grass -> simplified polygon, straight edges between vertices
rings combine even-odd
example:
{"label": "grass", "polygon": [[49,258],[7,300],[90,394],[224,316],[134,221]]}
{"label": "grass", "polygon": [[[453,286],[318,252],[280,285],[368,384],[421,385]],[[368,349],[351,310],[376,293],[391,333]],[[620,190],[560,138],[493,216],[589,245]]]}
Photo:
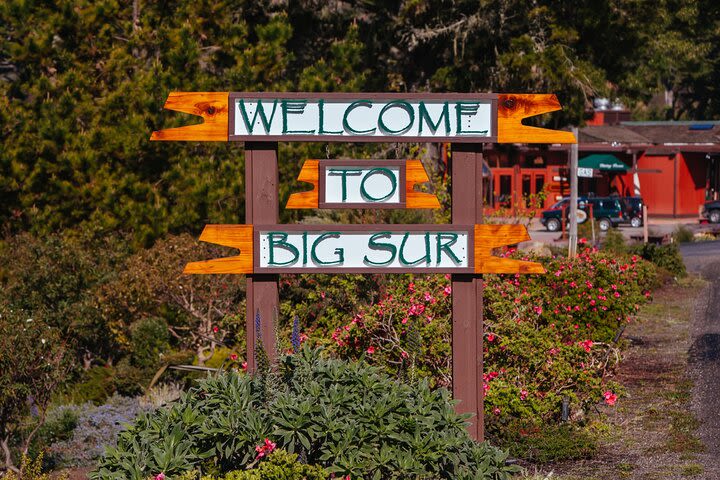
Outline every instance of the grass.
{"label": "grass", "polygon": [[509,447],[513,455],[517,455],[525,460],[535,463],[542,464],[564,460],[575,460],[592,457],[597,448],[596,436],[592,435],[588,430],[568,424],[562,424],[555,426],[546,426],[538,431],[526,436],[519,436],[505,446]]}
{"label": "grass", "polygon": [[687,464],[682,467],[681,472],[683,476],[691,477],[699,475],[703,473],[704,469],[702,465],[695,463]]}

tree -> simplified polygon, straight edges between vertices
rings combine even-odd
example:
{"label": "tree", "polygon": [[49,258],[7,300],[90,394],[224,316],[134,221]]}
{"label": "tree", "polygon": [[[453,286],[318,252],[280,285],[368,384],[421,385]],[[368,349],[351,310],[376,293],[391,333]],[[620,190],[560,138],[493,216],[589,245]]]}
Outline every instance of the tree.
{"label": "tree", "polygon": [[40,427],[44,424],[51,397],[57,388],[66,378],[69,372],[70,364],[65,344],[58,330],[50,327],[39,317],[31,316],[25,311],[11,309],[0,305],[0,387],[0,443],[4,456],[4,464],[6,468],[17,471],[13,458],[11,447],[16,444],[21,454],[26,455],[33,439]]}

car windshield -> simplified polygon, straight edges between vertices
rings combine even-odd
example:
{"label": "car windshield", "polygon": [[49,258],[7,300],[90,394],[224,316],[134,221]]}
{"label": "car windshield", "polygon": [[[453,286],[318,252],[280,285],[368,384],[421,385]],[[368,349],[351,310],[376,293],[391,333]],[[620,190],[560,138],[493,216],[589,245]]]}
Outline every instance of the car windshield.
{"label": "car windshield", "polygon": [[551,206],[550,209],[559,209],[561,208],[568,203],[568,199],[562,199]]}

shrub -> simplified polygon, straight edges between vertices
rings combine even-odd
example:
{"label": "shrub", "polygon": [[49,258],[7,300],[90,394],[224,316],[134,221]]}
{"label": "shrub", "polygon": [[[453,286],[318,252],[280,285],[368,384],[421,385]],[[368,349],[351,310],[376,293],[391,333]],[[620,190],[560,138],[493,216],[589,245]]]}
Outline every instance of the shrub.
{"label": "shrub", "polygon": [[694,239],[694,235],[692,230],[687,227],[683,225],[678,225],[674,230],[672,235],[674,242],[679,243],[683,243],[692,242]]}
{"label": "shrub", "polygon": [[[609,380],[618,359],[616,340],[626,323],[632,320],[640,304],[648,299],[655,277],[655,267],[637,257],[612,255],[586,248],[574,261],[563,258],[540,259],[548,271],[547,275],[485,275],[484,381],[486,424],[489,434],[500,435],[512,432],[518,419],[529,423],[553,421],[560,416],[562,397],[568,397],[575,412],[603,400],[602,392],[616,388]],[[344,358],[362,358],[393,373],[429,378],[432,384],[449,385],[451,372],[450,284],[446,276],[395,277],[378,302],[359,311],[350,321],[336,329],[332,336],[332,351]]]}
{"label": "shrub", "polygon": [[270,453],[266,460],[261,462],[255,467],[249,470],[239,470],[230,472],[221,477],[207,476],[202,477],[202,480],[326,480],[329,476],[328,472],[321,467],[304,464],[298,461],[298,456],[280,449]]}
{"label": "shrub", "polygon": [[170,350],[168,326],[165,319],[153,317],[139,319],[130,326],[131,363],[138,368],[157,370],[161,361],[162,353]]}
{"label": "shrub", "polygon": [[52,477],[56,480],[68,480],[68,474],[55,475],[51,476],[48,474],[43,473],[43,455],[39,454],[33,461],[28,455],[23,455],[20,468],[20,475],[11,470],[6,472],[2,475],[0,475],[0,480],[51,480]]}
{"label": "shrub", "polygon": [[621,254],[625,254],[627,250],[625,238],[621,232],[616,229],[612,228],[606,232],[602,246],[603,250],[614,253]]}
{"label": "shrub", "polygon": [[[117,448],[111,448],[91,475],[92,479],[140,479],[161,472],[171,476],[195,469],[215,475],[246,468],[258,459],[258,449],[267,437],[286,451],[300,455],[304,462],[325,467],[331,474],[363,478],[397,479],[402,478],[507,478],[517,468],[504,465],[506,454],[486,444],[479,444],[471,440],[466,431],[464,417],[455,413],[449,391],[443,389],[431,390],[427,382],[411,385],[396,382],[376,369],[363,363],[324,359],[315,351],[305,348],[299,354],[282,357],[273,381],[230,371],[202,380],[176,403],[139,417],[129,429],[120,433]],[[277,386],[271,390],[265,388],[269,382]]]}
{"label": "shrub", "polygon": [[668,245],[644,244],[632,248],[631,252],[640,256],[644,259],[648,261],[678,277],[683,277],[687,275],[686,268],[679,250],[677,243],[666,244]]}
{"label": "shrub", "polygon": [[75,426],[70,433],[65,435],[61,438],[46,443],[47,447],[48,459],[52,465],[75,466],[87,466],[91,465],[100,458],[106,447],[114,445],[118,433],[140,413],[149,409],[141,406],[140,399],[124,397],[115,395],[109,398],[106,404],[98,406],[92,404],[59,406],[50,412],[49,418],[63,418],[67,416],[76,417]]}

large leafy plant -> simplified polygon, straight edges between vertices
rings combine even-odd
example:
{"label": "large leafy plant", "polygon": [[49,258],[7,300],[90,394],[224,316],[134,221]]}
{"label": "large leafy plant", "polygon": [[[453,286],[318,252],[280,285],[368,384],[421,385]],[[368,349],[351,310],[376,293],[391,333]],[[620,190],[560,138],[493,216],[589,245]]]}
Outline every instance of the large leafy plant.
{"label": "large leafy plant", "polygon": [[506,479],[515,468],[505,466],[506,454],[486,444],[479,444],[470,439],[465,429],[465,417],[455,413],[449,391],[443,389],[431,390],[426,382],[412,385],[398,382],[363,362],[347,362],[322,358],[318,352],[306,348],[298,354],[283,357],[277,368],[274,381],[233,372],[202,380],[175,404],[141,416],[130,428],[120,434],[117,447],[109,450],[91,476],[92,480],[111,479],[143,479],[152,474],[176,475],[197,468],[205,474],[218,474],[244,468],[258,460],[258,448],[268,437],[280,448],[299,455],[305,462],[325,467],[329,473],[354,478],[390,479],[425,478],[470,479],[481,478]]}

